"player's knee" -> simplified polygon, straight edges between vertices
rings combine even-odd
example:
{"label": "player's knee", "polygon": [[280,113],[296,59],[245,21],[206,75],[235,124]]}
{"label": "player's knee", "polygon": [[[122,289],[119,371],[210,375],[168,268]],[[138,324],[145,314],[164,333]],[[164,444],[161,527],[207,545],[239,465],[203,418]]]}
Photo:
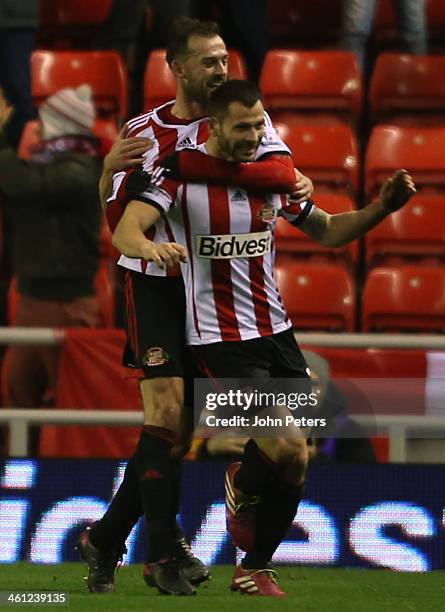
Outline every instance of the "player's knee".
{"label": "player's knee", "polygon": [[279,438],[274,441],[276,442],[274,451],[275,457],[275,462],[282,466],[286,466],[294,464],[300,465],[301,464],[305,466],[307,463],[307,449],[305,440],[301,439],[291,439]]}
{"label": "player's knee", "polygon": [[299,438],[291,441],[293,447],[294,459],[293,463],[295,463],[299,465],[306,466],[308,462],[309,455],[308,454],[308,449],[306,439],[302,438]]}
{"label": "player's knee", "polygon": [[295,440],[293,446],[294,453],[293,456],[293,461],[283,466],[280,475],[280,479],[296,486],[303,484],[305,480],[309,456],[306,440]]}
{"label": "player's knee", "polygon": [[150,383],[150,394],[144,393],[144,405],[145,419],[156,425],[177,431],[181,420],[182,402],[175,389],[169,379],[153,379]]}

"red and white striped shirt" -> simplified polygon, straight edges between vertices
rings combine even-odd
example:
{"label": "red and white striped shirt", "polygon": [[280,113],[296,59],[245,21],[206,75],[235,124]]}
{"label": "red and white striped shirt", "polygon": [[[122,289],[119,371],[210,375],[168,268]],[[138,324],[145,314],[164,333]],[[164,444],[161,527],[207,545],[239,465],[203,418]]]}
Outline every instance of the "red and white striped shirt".
{"label": "red and white striped shirt", "polygon": [[[192,121],[178,119],[170,112],[175,101],[171,101],[128,122],[129,131],[128,136],[150,138],[155,145],[144,154],[143,170],[151,173],[155,165],[166,156],[176,151],[194,147],[205,142],[208,136],[208,117]],[[263,155],[277,153],[291,153],[288,148],[278,135],[266,112],[265,117],[265,134],[256,155],[256,159],[260,159]],[[121,256],[118,264],[128,269],[156,276],[175,276],[180,274],[179,268],[164,270],[160,269],[152,262]],[[148,238],[157,243],[174,241],[168,219],[161,218],[157,224],[146,234]],[[112,194],[108,200],[109,204],[116,198],[127,172],[123,171],[114,174]]]}
{"label": "red and white striped shirt", "polygon": [[[188,248],[188,263],[180,265],[186,290],[187,306],[187,342],[192,345],[207,344],[222,341],[236,341],[277,334],[291,327],[273,276],[274,256],[274,231],[277,213],[296,223],[301,222],[309,213],[312,207],[311,201],[299,206],[289,202],[285,195],[255,195],[238,188],[212,186],[164,180],[159,187],[151,187],[141,195],[141,199],[155,206],[164,214],[168,213],[168,218],[176,242]],[[204,145],[197,148],[205,153]]]}

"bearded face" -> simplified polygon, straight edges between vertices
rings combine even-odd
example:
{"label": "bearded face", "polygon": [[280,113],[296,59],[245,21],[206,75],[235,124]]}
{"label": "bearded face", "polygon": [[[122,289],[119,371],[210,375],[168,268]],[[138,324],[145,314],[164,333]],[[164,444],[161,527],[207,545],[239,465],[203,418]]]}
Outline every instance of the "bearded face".
{"label": "bearded face", "polygon": [[258,102],[251,108],[245,106],[239,102],[234,102],[230,103],[226,114],[220,118],[212,118],[211,124],[211,128],[217,139],[218,147],[224,158],[232,161],[243,162],[249,162],[255,159],[256,152],[259,145],[264,134],[264,107],[259,99]]}
{"label": "bearded face", "polygon": [[190,102],[196,102],[205,108],[211,93],[227,79],[228,61],[228,52],[220,35],[209,38],[198,36],[191,36],[188,43],[189,53],[182,59],[176,61],[175,71],[180,80],[185,94]]}

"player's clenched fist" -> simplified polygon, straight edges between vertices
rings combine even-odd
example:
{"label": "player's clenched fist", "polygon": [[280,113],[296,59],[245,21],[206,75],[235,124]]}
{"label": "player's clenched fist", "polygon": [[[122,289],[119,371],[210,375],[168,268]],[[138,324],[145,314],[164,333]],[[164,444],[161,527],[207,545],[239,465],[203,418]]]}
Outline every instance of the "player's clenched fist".
{"label": "player's clenched fist", "polygon": [[412,178],[408,172],[402,169],[397,171],[394,175],[385,181],[380,192],[380,200],[384,208],[392,212],[396,211],[403,207],[416,192],[416,189]]}
{"label": "player's clenched fist", "polygon": [[148,261],[153,261],[160,269],[164,269],[166,267],[172,267],[181,262],[186,263],[187,261],[187,251],[184,247],[176,243],[161,243],[157,244],[147,240],[147,244],[143,247],[142,258]]}

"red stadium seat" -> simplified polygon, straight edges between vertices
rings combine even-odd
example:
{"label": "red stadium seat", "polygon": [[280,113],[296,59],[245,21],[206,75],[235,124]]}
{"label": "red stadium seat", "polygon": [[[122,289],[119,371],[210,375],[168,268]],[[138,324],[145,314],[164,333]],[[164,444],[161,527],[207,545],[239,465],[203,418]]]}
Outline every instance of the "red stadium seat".
{"label": "red stadium seat", "polygon": [[445,258],[445,196],[431,195],[421,195],[417,195],[405,206],[395,213],[390,215],[371,231],[366,234],[365,242],[366,246],[366,258],[369,264],[386,256],[414,256],[421,258],[435,256]]}
{"label": "red stadium seat", "polygon": [[397,169],[404,168],[411,172],[418,186],[443,186],[445,179],[445,128],[439,128],[425,127],[421,128],[392,126],[378,126],[373,129],[368,145],[366,157],[366,173],[365,180],[367,194],[371,192]]}
{"label": "red stadium seat", "polygon": [[43,100],[60,89],[68,87],[76,87],[87,82],[92,87],[96,107],[101,117],[116,118],[123,119],[127,117],[128,109],[128,88],[127,75],[123,61],[119,53],[112,51],[60,51],[38,50],[32,54],[31,64],[32,84],[32,94],[34,103],[37,107]]}
{"label": "red stadium seat", "polygon": [[318,186],[322,185],[356,191],[359,185],[358,150],[357,141],[351,128],[345,125],[329,126],[305,126],[276,124],[277,129],[281,136],[292,151],[295,166],[309,176]]}
{"label": "red stadium seat", "polygon": [[406,330],[428,332],[445,332],[445,268],[403,265],[398,267],[377,267],[370,271],[365,284],[362,303],[363,307],[362,324],[363,331],[401,331]]}
{"label": "red stadium seat", "polygon": [[278,258],[275,270],[275,276],[282,298],[295,329],[306,329],[336,331],[354,331],[355,303],[355,291],[353,279],[343,266],[326,263],[319,264],[287,258]]}
{"label": "red stadium seat", "polygon": [[362,105],[362,82],[357,60],[353,53],[338,51],[302,51],[278,49],[268,52],[262,71],[260,84],[266,107],[275,119],[279,121],[279,111],[292,111],[316,118],[319,113],[330,113],[331,121],[337,118],[358,119]]}
{"label": "red stadium seat", "polygon": [[[345,247],[337,249],[322,246],[311,239],[300,230],[296,228],[282,218],[278,218],[277,223],[275,237],[275,241],[277,253],[290,253],[298,255],[323,255],[333,259],[339,259],[356,262],[358,258],[358,242],[356,241]],[[353,201],[348,197],[336,194],[324,193],[316,194],[315,201],[316,205],[327,212],[334,214],[342,212],[351,211],[355,209]]]}
{"label": "red stadium seat", "polygon": [[74,0],[40,0],[40,26],[44,28],[48,27],[84,25],[98,25],[104,22],[109,15],[113,0]]}
{"label": "red stadium seat", "polygon": [[229,49],[229,78],[238,79],[244,80],[247,79],[247,69],[246,64],[244,58],[240,52],[233,49]]}
{"label": "red stadium seat", "polygon": [[399,122],[404,119],[408,119],[412,125],[424,124],[445,123],[445,86],[443,78],[445,71],[445,56],[418,56],[387,53],[379,56],[372,77],[370,98],[373,121],[386,122]]}
{"label": "red stadium seat", "polygon": [[[173,99],[176,94],[176,86],[175,79],[165,59],[166,54],[165,49],[158,49],[151,52],[147,61],[144,78],[144,110],[147,111],[168,101]],[[229,76],[233,78],[242,79],[247,79],[247,71],[244,59],[238,51],[234,50],[229,50]]]}
{"label": "red stadium seat", "polygon": [[174,98],[176,93],[176,86],[174,77],[166,61],[164,49],[152,50],[148,58],[145,70],[144,81],[144,110],[146,111],[158,106]]}

